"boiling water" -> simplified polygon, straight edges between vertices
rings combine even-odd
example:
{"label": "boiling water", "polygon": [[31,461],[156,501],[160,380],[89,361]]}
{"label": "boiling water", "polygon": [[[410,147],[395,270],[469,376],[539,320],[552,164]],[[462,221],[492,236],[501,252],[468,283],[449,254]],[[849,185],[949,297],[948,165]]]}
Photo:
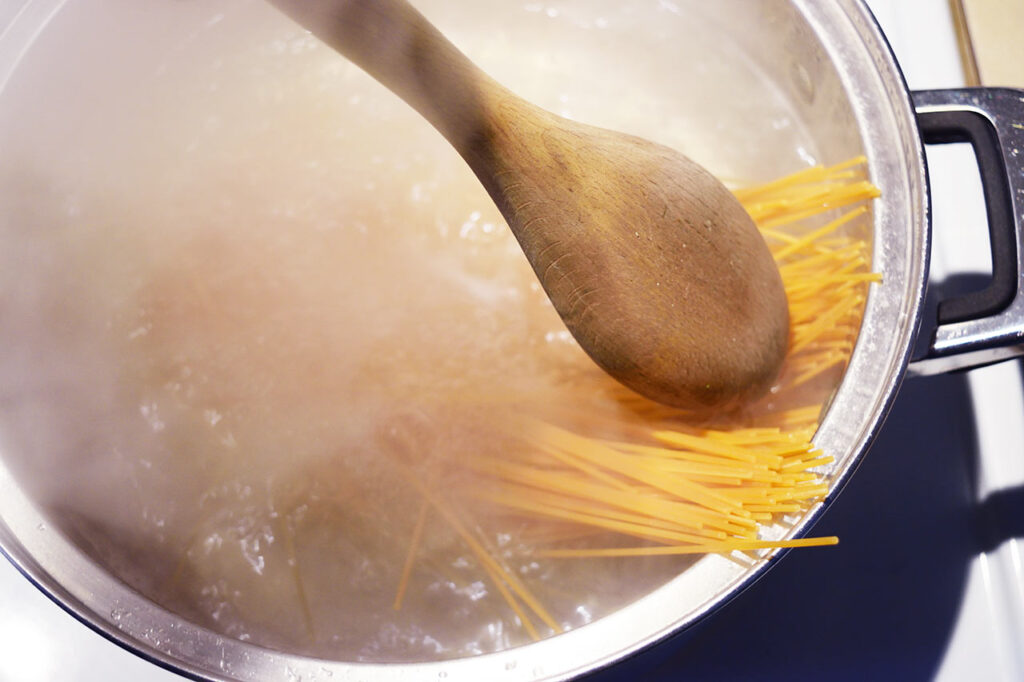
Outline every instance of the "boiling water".
{"label": "boiling water", "polygon": [[[257,0],[192,3],[80,0],[67,3],[20,64],[0,99],[0,447],[27,487],[86,551],[148,597],[212,629],[255,643],[346,660],[394,661],[445,658],[516,646],[529,640],[457,533],[430,519],[402,609],[391,608],[421,503],[405,474],[430,478],[440,460],[450,474],[462,458],[494,456],[507,446],[505,419],[609,400],[574,389],[575,378],[595,372],[554,314],[502,219],[457,155],[402,102]],[[680,149],[728,180],[759,181],[805,165],[814,154],[795,116],[751,62],[701,15],[699,2],[446,3],[417,4],[485,70],[530,100],[568,117],[648,137]],[[517,524],[504,528],[483,509],[461,509],[512,568],[530,581],[564,627],[578,627],[640,596],[686,567],[679,559],[563,565],[529,559],[529,536],[546,531]]]}

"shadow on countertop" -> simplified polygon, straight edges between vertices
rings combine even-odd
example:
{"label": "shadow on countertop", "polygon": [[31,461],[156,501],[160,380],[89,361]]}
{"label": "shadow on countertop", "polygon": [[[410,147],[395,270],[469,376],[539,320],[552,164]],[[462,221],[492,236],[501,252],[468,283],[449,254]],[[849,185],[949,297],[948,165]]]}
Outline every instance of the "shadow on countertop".
{"label": "shadow on countertop", "polygon": [[839,546],[790,551],[767,574],[702,624],[632,660],[597,675],[587,682],[710,680],[853,680],[876,679],[925,680],[932,678],[942,660],[958,616],[970,560],[978,548],[972,510],[976,439],[971,401],[964,374],[906,381],[883,429],[850,482],[812,530],[813,535],[839,535]]}
{"label": "shadow on countertop", "polygon": [[[1024,486],[1000,491],[976,503],[978,451],[973,405],[965,373],[905,380],[882,431],[848,484],[810,533],[840,536],[839,546],[790,551],[763,577],[701,624],[621,664],[588,678],[587,682],[712,680],[718,682],[741,680],[833,681],[874,679],[929,680],[936,676],[957,625],[971,560],[977,553],[993,550],[1007,539],[1024,537]],[[972,275],[931,286],[923,319],[933,320],[937,300],[978,288],[983,279]],[[919,336],[916,357],[932,332],[927,328]],[[1024,361],[1017,364],[1024,379]]]}

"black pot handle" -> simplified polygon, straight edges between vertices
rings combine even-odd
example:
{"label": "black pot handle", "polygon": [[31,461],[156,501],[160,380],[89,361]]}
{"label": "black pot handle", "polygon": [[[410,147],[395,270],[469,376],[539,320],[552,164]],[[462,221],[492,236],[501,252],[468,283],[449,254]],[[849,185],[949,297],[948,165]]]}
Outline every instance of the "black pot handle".
{"label": "black pot handle", "polygon": [[1024,205],[1024,90],[1001,88],[967,88],[963,89],[918,91],[913,96],[922,141],[928,144],[966,142],[971,143],[978,161],[989,227],[993,272],[986,289],[939,301],[936,326],[925,355],[911,364],[910,373],[933,374],[982,366],[1024,355]]}

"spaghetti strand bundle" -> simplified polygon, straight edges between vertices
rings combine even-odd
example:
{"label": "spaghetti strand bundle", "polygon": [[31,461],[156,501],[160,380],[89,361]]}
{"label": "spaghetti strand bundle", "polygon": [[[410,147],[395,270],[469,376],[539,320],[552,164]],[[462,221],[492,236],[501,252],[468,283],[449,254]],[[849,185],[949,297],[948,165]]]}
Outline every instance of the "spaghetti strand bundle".
{"label": "spaghetti strand bundle", "polygon": [[[691,414],[646,401],[603,375],[577,379],[581,391],[593,391],[610,397],[605,410],[566,408],[564,416],[516,414],[508,419],[509,439],[515,446],[460,462],[466,476],[443,495],[416,482],[424,501],[466,541],[521,624],[535,640],[540,637],[534,616],[556,633],[561,627],[496,554],[490,556],[474,534],[475,521],[460,518],[447,500],[470,499],[487,503],[504,516],[554,524],[563,530],[538,537],[532,556],[539,559],[655,556],[716,553],[761,553],[779,548],[836,544],[838,538],[770,539],[764,528],[796,519],[829,494],[825,473],[835,460],[812,444],[824,404],[848,361],[856,339],[869,285],[882,279],[870,270],[871,248],[864,229],[869,201],[880,194],[863,176],[864,158],[855,158],[835,166],[809,168],[763,185],[735,192],[759,226],[779,266],[789,301],[791,321],[790,350],[781,375],[772,393],[739,413],[697,422]],[[423,535],[419,520],[409,552],[410,562]],[[409,576],[406,568],[396,603],[397,608]]]}

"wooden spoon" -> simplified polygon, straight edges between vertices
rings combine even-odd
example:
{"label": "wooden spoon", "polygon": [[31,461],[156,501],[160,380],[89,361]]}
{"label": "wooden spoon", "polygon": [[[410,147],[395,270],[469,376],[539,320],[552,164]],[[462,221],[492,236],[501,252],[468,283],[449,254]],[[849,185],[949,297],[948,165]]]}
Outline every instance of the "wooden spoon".
{"label": "wooden spoon", "polygon": [[471,167],[501,211],[565,324],[591,358],[619,381],[653,400],[690,409],[728,408],[765,391],[776,377],[788,346],[788,308],[779,272],[760,233],[734,196],[706,170],[674,150],[638,138],[569,121],[525,102],[482,72],[405,0],[271,0],[274,4],[410,104],[448,140]]}

